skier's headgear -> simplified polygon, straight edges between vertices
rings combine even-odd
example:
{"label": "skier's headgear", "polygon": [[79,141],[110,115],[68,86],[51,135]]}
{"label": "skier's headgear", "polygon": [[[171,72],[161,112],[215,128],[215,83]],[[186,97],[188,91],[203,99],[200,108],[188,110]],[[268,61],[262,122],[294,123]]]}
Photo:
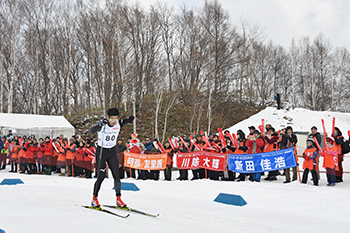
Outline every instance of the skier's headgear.
{"label": "skier's headgear", "polygon": [[108,110],[107,113],[108,117],[115,116],[119,116],[119,110],[116,108],[112,108]]}

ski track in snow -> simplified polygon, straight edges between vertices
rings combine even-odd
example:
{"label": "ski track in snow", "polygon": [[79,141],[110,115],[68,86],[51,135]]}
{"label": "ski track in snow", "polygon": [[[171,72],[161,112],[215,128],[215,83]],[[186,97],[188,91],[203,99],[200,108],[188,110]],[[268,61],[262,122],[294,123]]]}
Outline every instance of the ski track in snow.
{"label": "ski track in snow", "polygon": [[[173,172],[173,181],[162,181],[125,179],[121,182],[134,182],[141,190],[137,192],[122,191],[124,201],[131,207],[154,214],[160,213],[159,217],[153,218],[133,213],[126,219],[119,218],[105,213],[79,207],[83,205],[90,205],[93,185],[96,179],[86,179],[66,177],[38,175],[29,175],[8,173],[8,169],[0,172],[0,182],[5,178],[20,178],[25,184],[0,186],[0,195],[2,201],[0,215],[0,228],[12,233],[33,232],[39,233],[72,232],[188,232],[307,232],[349,232],[350,223],[349,208],[350,174],[344,174],[344,182],[333,187],[326,187],[326,173],[321,173],[320,187],[313,187],[310,174],[307,186],[296,181],[289,184],[282,184],[284,177],[279,175],[277,182],[260,181],[262,183],[242,182],[224,182],[207,180],[185,181],[174,181],[178,176],[178,171]],[[220,192],[241,195],[247,202],[247,206],[239,207],[212,202]],[[109,178],[104,181],[98,197],[101,204],[115,205],[115,196],[113,188],[113,179]],[[130,212],[120,210],[111,210],[116,213],[125,215]],[[163,180],[163,171],[160,176]]]}

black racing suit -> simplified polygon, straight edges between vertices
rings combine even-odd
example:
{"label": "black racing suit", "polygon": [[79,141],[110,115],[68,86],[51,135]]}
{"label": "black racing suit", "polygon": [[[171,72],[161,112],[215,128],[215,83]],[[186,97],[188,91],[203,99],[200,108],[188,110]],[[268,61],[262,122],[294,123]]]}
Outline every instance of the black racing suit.
{"label": "black racing suit", "polygon": [[[114,180],[114,186],[116,194],[116,196],[120,196],[121,194],[121,183],[119,175],[119,164],[116,151],[116,146],[115,146],[111,148],[102,148],[99,145],[96,150],[96,163],[100,168],[98,172],[97,179],[94,185],[94,188],[93,193],[95,197],[97,197],[102,183],[105,178],[106,167],[106,163],[107,161],[109,167],[111,170]],[[93,134],[101,130],[103,126],[101,121],[94,126],[90,129],[89,134]],[[124,125],[133,121],[134,117],[130,116],[128,119],[120,120],[119,121],[120,128]],[[100,159],[99,158],[101,149],[102,149],[102,154],[101,161],[99,161]]]}

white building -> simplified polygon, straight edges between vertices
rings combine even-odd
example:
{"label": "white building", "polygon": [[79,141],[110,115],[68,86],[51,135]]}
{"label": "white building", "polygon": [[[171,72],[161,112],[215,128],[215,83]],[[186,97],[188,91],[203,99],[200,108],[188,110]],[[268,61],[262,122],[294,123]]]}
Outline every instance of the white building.
{"label": "white building", "polygon": [[52,137],[56,137],[62,134],[66,137],[70,137],[75,134],[75,128],[66,120],[64,116],[39,115],[25,114],[14,114],[0,113],[0,135],[7,135],[10,129],[14,131],[13,135],[24,136],[24,135],[29,136],[32,132],[38,140],[38,138],[43,138],[47,136]]}

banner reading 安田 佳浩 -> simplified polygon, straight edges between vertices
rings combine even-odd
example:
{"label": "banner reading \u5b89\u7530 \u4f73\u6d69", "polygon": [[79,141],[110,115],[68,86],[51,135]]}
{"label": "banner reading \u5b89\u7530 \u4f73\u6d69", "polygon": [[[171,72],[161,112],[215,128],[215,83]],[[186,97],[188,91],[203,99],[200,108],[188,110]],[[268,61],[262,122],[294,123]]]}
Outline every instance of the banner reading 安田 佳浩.
{"label": "banner reading \u5b89\u7530 \u4f73\u6d69", "polygon": [[226,168],[226,161],[227,155],[223,153],[217,153],[202,151],[197,151],[199,152],[178,153],[177,156],[177,167],[180,169],[195,169],[202,168],[210,170],[219,171],[224,171]]}
{"label": "banner reading \u5b89\u7530 \u4f73\u6d69", "polygon": [[167,154],[138,154],[134,153],[124,152],[124,166],[140,170],[163,170],[166,168],[167,158]]}
{"label": "banner reading \u5b89\u7530 \u4f73\u6d69", "polygon": [[297,166],[294,148],[289,148],[281,150],[269,152],[253,154],[228,154],[228,169],[234,172],[243,173],[256,173],[268,171],[281,170],[288,168],[295,167]]}

